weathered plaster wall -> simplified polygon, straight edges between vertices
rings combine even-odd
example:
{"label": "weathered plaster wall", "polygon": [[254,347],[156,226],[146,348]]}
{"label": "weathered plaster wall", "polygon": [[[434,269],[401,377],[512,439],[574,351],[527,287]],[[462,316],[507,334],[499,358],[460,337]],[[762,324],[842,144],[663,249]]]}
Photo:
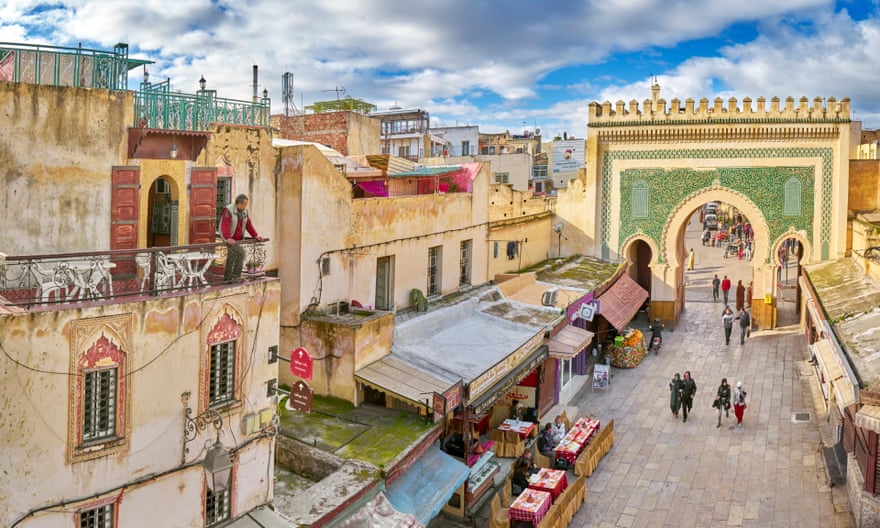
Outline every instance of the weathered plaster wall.
{"label": "weathered plaster wall", "polygon": [[848,209],[854,213],[880,211],[880,160],[849,160],[849,178]]}
{"label": "weathered plaster wall", "polygon": [[381,121],[376,118],[357,113],[351,112],[348,116],[348,128],[349,132],[346,144],[348,156],[361,156],[377,154],[381,153],[380,127]]}
{"label": "weathered plaster wall", "polygon": [[[552,230],[553,216],[547,212],[518,219],[493,223],[489,233],[489,249],[487,257],[488,278],[493,278],[497,274],[517,271],[521,269],[526,269],[548,258],[557,256],[556,235]],[[519,241],[518,252],[514,259],[509,259],[507,253],[507,243]]]}
{"label": "weathered plaster wall", "polygon": [[[268,347],[278,343],[279,281],[270,280],[198,294],[75,309],[0,315],[0,342],[9,356],[0,356],[0,409],[0,439],[5,479],[16,484],[14,493],[6,493],[0,504],[0,525],[9,526],[28,511],[63,501],[74,512],[80,498],[91,500],[97,495],[140,478],[180,467],[183,430],[181,393],[191,391],[190,404],[196,415],[204,408],[199,398],[207,332],[221,314],[231,309],[245,318],[240,355],[241,403],[224,412],[224,429],[220,439],[229,449],[251,438],[241,430],[241,416],[275,407],[266,393],[266,381],[277,376],[277,365],[266,362]],[[75,419],[70,397],[72,325],[81,320],[91,329],[84,339],[86,345],[104,334],[126,352],[130,399],[125,448],[111,455],[70,463],[70,448],[79,442],[69,437],[69,424]],[[204,470],[199,467],[140,484],[135,491],[123,493],[119,509],[124,526],[166,526],[168,507],[173,507],[182,525],[201,525]],[[237,454],[233,511],[241,512],[265,502],[271,484],[267,479],[273,446],[270,440],[259,440]],[[65,506],[57,506],[20,526],[39,527],[73,525],[73,513],[64,513]],[[202,446],[216,434],[211,427],[190,443],[186,462],[196,462],[204,456]],[[120,337],[118,325],[106,325],[104,317],[125,314],[131,337]],[[9,462],[15,460],[30,460],[27,464]]]}
{"label": "weathered plaster wall", "polygon": [[133,118],[133,104],[130,92],[74,88],[0,82],[0,206],[5,212],[4,230],[0,238],[0,252],[20,255],[109,249],[110,217],[110,170],[112,166],[124,164],[127,141],[126,130]]}
{"label": "weathered plaster wall", "polygon": [[272,147],[270,133],[267,129],[235,127],[223,125],[215,127],[206,148],[197,161],[197,166],[226,167],[233,173],[231,196],[233,200],[239,194],[246,194],[249,198],[248,212],[252,223],[259,234],[271,240],[266,246],[267,252],[265,268],[270,271],[278,268],[278,242],[276,234],[276,222],[285,221],[284,211],[276,210],[276,149]]}

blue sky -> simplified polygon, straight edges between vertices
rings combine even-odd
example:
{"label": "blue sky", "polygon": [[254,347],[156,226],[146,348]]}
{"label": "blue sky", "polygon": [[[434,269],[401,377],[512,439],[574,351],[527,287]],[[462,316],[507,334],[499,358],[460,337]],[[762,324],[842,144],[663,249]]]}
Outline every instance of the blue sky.
{"label": "blue sky", "polygon": [[[117,42],[128,42],[133,56],[155,60],[149,71],[153,80],[171,79],[172,88],[193,93],[202,74],[219,96],[245,100],[251,96],[251,64],[260,65],[260,92],[265,87],[273,99],[273,111],[281,112],[281,73],[294,73],[294,102],[297,107],[336,97],[335,87],[345,87],[345,95],[364,99],[384,110],[393,105],[429,110],[434,125],[478,124],[484,132],[541,128],[545,136],[586,134],[587,105],[592,101],[642,100],[649,96],[652,76],[657,76],[665,98],[761,97],[851,97],[854,117],[871,130],[880,126],[880,0],[520,0],[407,0],[332,0],[318,1],[274,0],[8,0],[0,6],[0,41],[110,48]],[[132,87],[141,79],[141,72],[132,72]]]}

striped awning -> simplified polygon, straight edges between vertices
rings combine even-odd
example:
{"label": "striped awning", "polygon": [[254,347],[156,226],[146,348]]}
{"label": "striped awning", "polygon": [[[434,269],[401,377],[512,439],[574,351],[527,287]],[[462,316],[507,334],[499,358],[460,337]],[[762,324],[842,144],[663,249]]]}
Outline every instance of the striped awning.
{"label": "striped awning", "polygon": [[880,433],[880,406],[872,405],[863,405],[856,414],[855,421],[856,426],[862,428],[870,430],[875,432]]}

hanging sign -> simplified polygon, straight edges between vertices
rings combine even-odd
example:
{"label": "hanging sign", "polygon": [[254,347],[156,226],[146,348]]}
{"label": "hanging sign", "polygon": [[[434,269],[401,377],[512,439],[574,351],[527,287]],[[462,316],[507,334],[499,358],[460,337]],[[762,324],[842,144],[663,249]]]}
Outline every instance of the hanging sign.
{"label": "hanging sign", "polygon": [[309,385],[303,381],[300,380],[291,387],[290,394],[285,406],[288,410],[295,410],[307,413],[310,413],[312,409],[313,397],[313,391]]}
{"label": "hanging sign", "polygon": [[291,351],[290,362],[290,370],[292,374],[306,380],[311,380],[313,372],[313,360],[311,356],[305,348],[299,347]]}
{"label": "hanging sign", "polygon": [[593,321],[594,317],[599,311],[599,302],[600,301],[596,300],[588,303],[583,303],[579,308],[577,315],[578,317],[587,321]]}

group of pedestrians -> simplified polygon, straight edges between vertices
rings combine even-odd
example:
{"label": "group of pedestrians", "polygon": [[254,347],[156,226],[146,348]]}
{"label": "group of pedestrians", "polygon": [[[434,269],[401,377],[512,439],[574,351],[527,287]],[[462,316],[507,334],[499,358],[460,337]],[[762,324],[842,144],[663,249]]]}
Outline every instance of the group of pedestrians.
{"label": "group of pedestrians", "polygon": [[[732,392],[726,378],[723,378],[711,406],[717,410],[717,428],[721,428],[722,416],[729,417],[729,411],[732,405],[737,422],[735,427],[742,428],[747,393],[741,380],[737,382],[736,387]],[[695,382],[692,378],[690,371],[685,371],[683,379],[677,372],[669,383],[670,397],[670,407],[674,418],[678,418],[681,410],[683,423],[687,422],[688,414],[692,412],[693,403],[697,388]]]}
{"label": "group of pedestrians", "polygon": [[751,319],[749,311],[747,310],[746,295],[746,288],[739,279],[736,288],[736,313],[729,307],[729,293],[732,287],[731,281],[726,274],[721,280],[716,273],[712,281],[712,286],[713,302],[718,302],[720,296],[723,296],[723,301],[725,305],[721,319],[725,337],[725,344],[729,345],[731,335],[733,327],[734,321],[738,320],[741,331],[740,340],[740,345],[744,344],[745,338],[749,337],[751,325]]}

